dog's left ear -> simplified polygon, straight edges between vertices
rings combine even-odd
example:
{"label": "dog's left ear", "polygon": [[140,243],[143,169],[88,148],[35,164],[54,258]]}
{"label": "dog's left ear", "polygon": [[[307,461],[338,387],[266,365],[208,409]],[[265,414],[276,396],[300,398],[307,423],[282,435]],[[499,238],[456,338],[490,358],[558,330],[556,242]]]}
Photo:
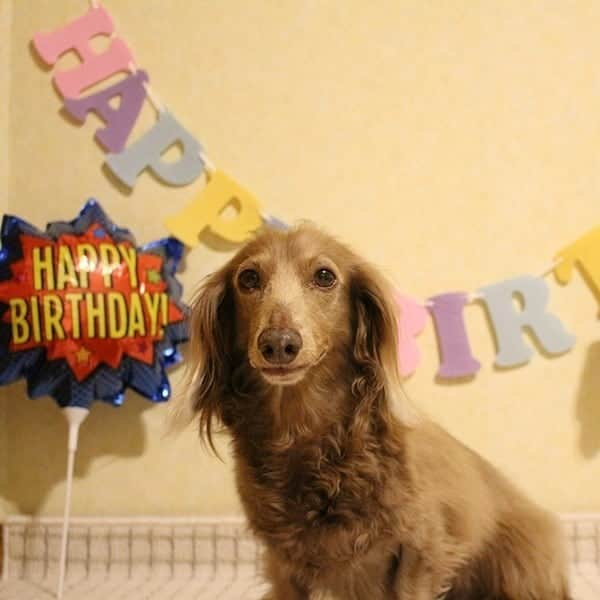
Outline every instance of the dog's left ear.
{"label": "dog's left ear", "polygon": [[397,309],[387,282],[370,265],[362,264],[355,269],[351,279],[350,292],[354,315],[354,341],[353,350],[354,360],[375,393],[384,386],[386,378],[398,379],[398,330]]}
{"label": "dog's left ear", "polygon": [[413,421],[412,410],[407,404],[405,396],[402,390],[398,361],[398,307],[395,302],[391,287],[383,277],[369,264],[360,264],[355,268],[350,281],[350,290],[353,315],[353,356],[356,372],[352,388],[353,393],[359,402],[367,407],[377,406],[377,411],[385,420],[393,408],[392,401],[402,399],[402,406],[394,407],[396,415],[407,424]]}

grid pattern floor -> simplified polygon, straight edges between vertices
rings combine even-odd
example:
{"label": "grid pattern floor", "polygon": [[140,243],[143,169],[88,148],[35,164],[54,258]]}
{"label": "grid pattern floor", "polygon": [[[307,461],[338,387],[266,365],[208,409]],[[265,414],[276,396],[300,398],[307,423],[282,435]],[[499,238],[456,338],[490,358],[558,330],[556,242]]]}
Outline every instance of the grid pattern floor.
{"label": "grid pattern floor", "polygon": [[[234,578],[229,574],[214,574],[208,570],[191,581],[187,580],[153,578],[140,580],[134,579],[91,579],[77,583],[70,583],[63,596],[64,600],[245,600],[261,600],[266,592],[266,587],[252,575],[237,574]],[[23,580],[0,583],[0,600],[50,600],[54,597],[54,581],[43,581],[37,582]],[[573,573],[572,590],[574,600],[598,600],[600,596],[600,573],[597,568],[585,572]]]}
{"label": "grid pattern floor", "polygon": [[[259,546],[246,531],[243,521],[235,519],[90,519],[74,519],[70,538],[67,577],[64,600],[261,600],[268,589],[260,577]],[[0,587],[0,600],[49,600],[55,597],[57,563],[60,535],[60,522],[55,519],[32,520],[22,517],[10,518],[4,532],[4,563],[6,567]],[[574,600],[600,600],[600,515],[572,515],[563,517],[571,559],[571,580]]]}
{"label": "grid pattern floor", "polygon": [[[193,579],[178,577],[152,577],[143,579],[114,577],[109,578],[93,577],[77,582],[69,581],[65,589],[63,600],[223,600],[259,600],[264,597],[267,588],[256,575],[239,571],[234,574],[225,569],[214,572],[210,569],[201,569]],[[37,581],[23,580],[12,580],[0,585],[0,600],[49,600],[55,597],[55,578]]]}
{"label": "grid pattern floor", "polygon": [[572,575],[572,592],[574,600],[596,600],[600,599],[600,572],[598,568],[591,567],[589,568],[576,570]]}

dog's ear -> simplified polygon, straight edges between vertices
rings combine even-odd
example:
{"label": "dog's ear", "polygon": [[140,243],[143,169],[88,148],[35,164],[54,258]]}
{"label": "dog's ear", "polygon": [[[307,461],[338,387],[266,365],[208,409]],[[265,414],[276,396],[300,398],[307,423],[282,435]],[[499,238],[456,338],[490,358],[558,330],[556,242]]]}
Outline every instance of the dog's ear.
{"label": "dog's ear", "polygon": [[350,291],[354,315],[353,357],[363,376],[355,384],[360,387],[356,391],[362,396],[370,393],[377,394],[385,385],[387,377],[397,378],[398,369],[397,360],[398,330],[396,308],[386,282],[370,265],[362,264],[355,269],[351,280]]}
{"label": "dog's ear", "polygon": [[403,397],[402,406],[395,407],[397,416],[407,424],[412,421],[411,409],[402,390],[398,361],[398,307],[395,302],[391,288],[387,282],[374,268],[367,264],[361,264],[354,268],[350,283],[350,291],[353,314],[353,356],[356,372],[351,391],[363,406],[367,415],[376,405],[378,414],[385,420],[390,417],[391,399],[398,400]]}
{"label": "dog's ear", "polygon": [[189,321],[189,342],[187,347],[185,384],[186,394],[177,410],[174,420],[178,424],[188,423],[198,416],[201,436],[216,453],[212,435],[214,423],[223,421],[222,406],[222,398],[224,389],[229,379],[230,364],[235,318],[235,310],[228,265],[207,277],[202,283],[193,298]]}

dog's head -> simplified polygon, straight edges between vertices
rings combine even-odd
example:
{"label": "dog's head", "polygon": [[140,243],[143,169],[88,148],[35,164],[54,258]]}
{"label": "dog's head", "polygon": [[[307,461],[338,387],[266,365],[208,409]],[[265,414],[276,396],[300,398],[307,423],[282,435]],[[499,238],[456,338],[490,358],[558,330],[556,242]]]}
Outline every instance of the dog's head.
{"label": "dog's head", "polygon": [[351,373],[351,393],[358,402],[376,398],[387,387],[398,383],[397,350],[397,317],[393,297],[382,277],[348,248],[316,228],[303,226],[286,232],[265,231],[239,251],[226,265],[203,282],[193,302],[190,323],[190,349],[188,361],[191,389],[187,408],[200,413],[201,426],[209,435],[212,418],[223,418],[221,403],[224,398],[237,393],[236,387],[251,378],[261,388],[307,385],[326,370],[330,373],[337,368]]}

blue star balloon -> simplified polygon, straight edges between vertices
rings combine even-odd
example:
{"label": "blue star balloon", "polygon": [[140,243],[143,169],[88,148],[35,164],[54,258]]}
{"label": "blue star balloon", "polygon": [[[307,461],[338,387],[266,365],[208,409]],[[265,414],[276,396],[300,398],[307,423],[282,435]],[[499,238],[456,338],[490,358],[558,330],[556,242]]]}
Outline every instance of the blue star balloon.
{"label": "blue star balloon", "polygon": [[182,288],[175,275],[184,248],[176,238],[165,238],[138,248],[131,233],[113,223],[94,199],[87,202],[77,218],[71,222],[53,221],[42,231],[15,216],[4,216],[1,229],[0,272],[0,384],[8,384],[22,377],[26,379],[29,397],[52,396],[61,407],[72,406],[87,408],[95,398],[119,406],[123,401],[125,388],[130,387],[153,402],[167,401],[170,396],[170,387],[165,369],[181,360],[177,345],[188,340],[186,320],[188,309],[181,301]]}

